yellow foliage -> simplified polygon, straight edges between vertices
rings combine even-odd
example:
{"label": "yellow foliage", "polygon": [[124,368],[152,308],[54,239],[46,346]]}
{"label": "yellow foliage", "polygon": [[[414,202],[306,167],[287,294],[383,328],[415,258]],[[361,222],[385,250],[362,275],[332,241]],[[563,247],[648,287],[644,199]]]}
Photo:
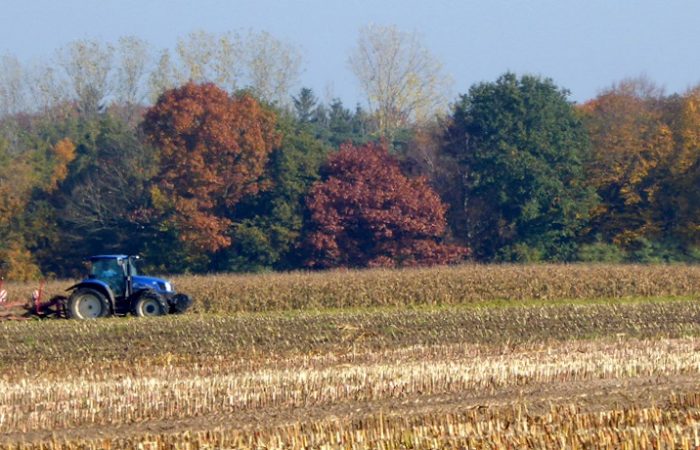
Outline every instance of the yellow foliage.
{"label": "yellow foliage", "polygon": [[659,95],[653,86],[642,80],[631,80],[614,87],[583,106],[581,110],[591,138],[593,159],[588,169],[591,182],[600,194],[604,207],[599,209],[598,221],[614,241],[620,243],[629,242],[661,228],[654,213],[660,209],[658,196],[666,180],[663,175],[674,164],[687,167],[687,158],[678,159],[676,130],[671,128],[665,110],[660,107]]}
{"label": "yellow foliage", "polygon": [[40,276],[40,271],[38,267],[35,263],[29,251],[19,242],[9,242],[10,246],[5,250],[0,252],[0,267],[2,267],[2,276],[8,280],[17,281],[37,280]]}
{"label": "yellow foliage", "polygon": [[57,142],[52,149],[55,160],[53,171],[48,188],[50,190],[57,188],[58,184],[66,178],[68,174],[68,164],[75,159],[75,153],[76,145],[68,138],[64,138]]}
{"label": "yellow foliage", "polygon": [[159,211],[164,211],[172,207],[173,202],[156,186],[152,186],[150,190],[151,200],[154,208]]}
{"label": "yellow foliage", "polygon": [[680,144],[677,153],[674,166],[672,168],[674,174],[685,173],[700,159],[700,85],[686,94],[683,99],[680,122],[681,126],[680,135]]}
{"label": "yellow foliage", "polygon": [[33,151],[29,150],[19,155],[12,156],[4,165],[0,166],[0,230],[3,234],[6,248],[0,252],[0,264],[7,279],[15,280],[37,279],[40,275],[39,267],[34,263],[31,253],[24,247],[22,235],[21,220],[22,215],[30,201],[34,189],[40,189],[46,192],[50,192],[57,188],[59,183],[68,176],[68,165],[75,157],[75,146],[70,139],[65,138],[57,142],[51,149],[51,160],[50,173],[47,180],[42,178],[42,170],[37,170],[36,163],[31,161]]}

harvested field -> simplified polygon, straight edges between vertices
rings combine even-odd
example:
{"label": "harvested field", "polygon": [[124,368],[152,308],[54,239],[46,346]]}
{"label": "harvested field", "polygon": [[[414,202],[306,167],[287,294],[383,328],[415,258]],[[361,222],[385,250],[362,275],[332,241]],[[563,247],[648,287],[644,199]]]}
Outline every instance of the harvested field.
{"label": "harvested field", "polygon": [[226,357],[251,363],[266,358],[283,360],[291,355],[341,354],[370,350],[376,351],[423,345],[478,344],[494,346],[503,346],[615,336],[642,338],[700,336],[700,303],[692,300],[640,299],[621,303],[534,305],[499,307],[463,307],[398,309],[392,308],[256,314],[245,314],[234,316],[189,314],[145,321],[134,318],[78,322],[70,321],[34,321],[27,323],[4,323],[0,329],[0,348],[4,351],[0,367],[4,371],[40,372],[47,377],[49,367],[60,367],[60,372],[83,370],[79,363],[88,359],[92,365],[108,363],[123,364],[136,370],[153,359],[164,357],[189,363],[214,360]]}
{"label": "harvested field", "polygon": [[160,422],[187,418],[235,415],[241,421],[247,410],[259,416],[264,411],[282,411],[325,408],[336,405],[378,405],[405,400],[429,400],[436,397],[487,400],[486,393],[496,398],[521,387],[585,384],[589,381],[613,380],[617,382],[659,379],[670,380],[700,375],[699,339],[659,340],[651,345],[646,341],[619,342],[565,343],[545,348],[524,347],[504,354],[466,346],[415,347],[399,351],[370,352],[362,355],[352,364],[336,364],[331,357],[313,359],[291,358],[285,368],[270,367],[249,371],[222,364],[213,372],[210,367],[164,366],[141,375],[112,372],[112,379],[89,372],[58,383],[36,384],[0,382],[0,428],[9,433],[59,429],[76,429],[112,425],[127,425],[149,421]]}
{"label": "harvested field", "polygon": [[700,443],[700,303],[686,299],[641,299],[618,302],[526,302],[514,306],[492,305],[281,312],[227,316],[194,314],[150,320],[127,318],[88,322],[50,321],[0,324],[0,448],[187,448],[585,448],[692,448]]}

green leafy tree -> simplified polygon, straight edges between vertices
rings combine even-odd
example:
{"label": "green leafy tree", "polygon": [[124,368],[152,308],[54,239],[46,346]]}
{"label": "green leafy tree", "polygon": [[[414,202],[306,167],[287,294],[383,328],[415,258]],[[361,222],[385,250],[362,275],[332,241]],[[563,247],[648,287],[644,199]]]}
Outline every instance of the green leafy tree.
{"label": "green leafy tree", "polygon": [[589,151],[585,130],[572,105],[567,99],[568,92],[556,86],[551,80],[533,76],[518,77],[508,72],[494,82],[475,85],[455,105],[447,132],[444,150],[460,167],[463,184],[458,203],[452,205],[451,212],[456,235],[465,241],[479,260],[569,260],[576,256],[576,238],[584,227],[595,198],[594,193],[585,184],[584,163]]}
{"label": "green leafy tree", "polygon": [[68,167],[75,157],[75,144],[69,138],[40,140],[25,131],[17,136],[22,140],[17,146],[23,149],[18,152],[11,152],[8,145],[0,138],[0,272],[12,280],[22,280],[38,276],[39,272],[36,255],[31,252],[38,240],[55,232],[56,226],[53,220],[46,221],[38,211],[45,212],[52,218],[53,209],[44,210],[42,200],[51,195],[62,183],[68,174]]}
{"label": "green leafy tree", "polygon": [[269,269],[290,269],[300,267],[299,242],[304,223],[305,197],[311,185],[319,179],[319,169],[329,151],[329,147],[314,137],[303,124],[289,116],[280,115],[278,130],[282,137],[281,144],[271,152],[266,169],[266,177],[269,187],[257,195],[247,197],[237,207],[231,219],[233,223],[231,230],[233,246],[217,255],[216,270],[255,271]]}
{"label": "green leafy tree", "polygon": [[64,276],[73,275],[82,269],[81,262],[83,257],[90,254],[110,252],[122,252],[137,253],[142,251],[144,242],[154,238],[152,231],[139,223],[137,212],[149,206],[148,185],[156,167],[155,151],[142,145],[132,126],[115,116],[102,115],[88,119],[75,119],[44,124],[33,138],[36,142],[56,139],[52,136],[68,135],[75,143],[75,157],[64,169],[63,178],[49,194],[36,191],[26,212],[28,225],[26,231],[32,251],[40,263],[43,272]]}

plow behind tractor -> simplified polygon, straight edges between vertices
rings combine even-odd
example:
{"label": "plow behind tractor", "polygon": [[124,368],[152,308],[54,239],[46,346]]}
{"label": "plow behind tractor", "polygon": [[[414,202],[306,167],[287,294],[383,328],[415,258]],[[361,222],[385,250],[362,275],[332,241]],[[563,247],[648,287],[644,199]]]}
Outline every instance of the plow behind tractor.
{"label": "plow behind tractor", "polygon": [[13,298],[5,287],[4,280],[0,278],[0,320],[26,320],[32,318],[48,318],[53,317],[57,318],[66,317],[66,307],[67,297],[63,296],[55,296],[47,300],[43,300],[45,283],[41,282],[38,289],[33,292],[31,298],[24,300]]}

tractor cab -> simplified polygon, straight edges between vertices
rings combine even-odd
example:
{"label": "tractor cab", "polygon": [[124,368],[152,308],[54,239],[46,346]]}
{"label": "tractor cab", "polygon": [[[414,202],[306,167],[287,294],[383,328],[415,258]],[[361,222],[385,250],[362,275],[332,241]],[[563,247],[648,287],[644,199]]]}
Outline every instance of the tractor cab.
{"label": "tractor cab", "polygon": [[90,264],[88,278],[90,280],[101,280],[110,287],[115,297],[120,297],[126,295],[130,278],[137,274],[135,263],[136,257],[130,257],[123,255],[101,255],[88,258]]}

